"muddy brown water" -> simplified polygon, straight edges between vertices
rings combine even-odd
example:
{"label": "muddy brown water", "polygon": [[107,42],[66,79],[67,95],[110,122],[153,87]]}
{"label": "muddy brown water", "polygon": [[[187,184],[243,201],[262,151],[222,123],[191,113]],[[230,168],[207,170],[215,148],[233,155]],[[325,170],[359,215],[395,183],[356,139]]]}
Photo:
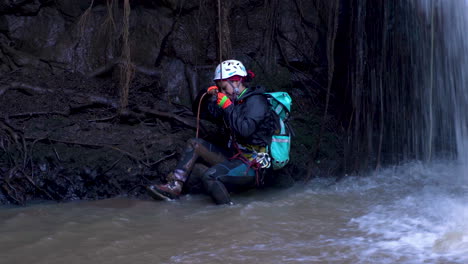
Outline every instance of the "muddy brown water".
{"label": "muddy brown water", "polygon": [[75,202],[60,204],[41,203],[20,207],[4,207],[0,209],[0,263],[110,263],[114,264],[125,263],[468,263],[468,186],[454,164],[442,162],[429,166],[415,163],[387,169],[375,175],[346,178],[338,183],[324,179],[314,179],[306,186],[299,184],[286,190],[265,190],[234,196],[235,206],[214,206],[207,197],[200,195],[187,196],[176,202],[157,202],[149,200],[133,200],[122,198],[98,201]]}

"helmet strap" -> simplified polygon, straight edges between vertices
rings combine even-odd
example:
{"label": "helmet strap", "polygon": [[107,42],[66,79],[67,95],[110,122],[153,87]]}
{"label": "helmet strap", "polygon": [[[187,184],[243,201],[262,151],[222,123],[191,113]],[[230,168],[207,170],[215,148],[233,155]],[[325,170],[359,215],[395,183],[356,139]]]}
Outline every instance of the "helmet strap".
{"label": "helmet strap", "polygon": [[239,88],[241,84],[241,82],[238,83],[240,84],[236,87],[231,81],[227,80],[228,84],[233,88],[234,94],[236,98],[236,100],[239,94],[240,93]]}

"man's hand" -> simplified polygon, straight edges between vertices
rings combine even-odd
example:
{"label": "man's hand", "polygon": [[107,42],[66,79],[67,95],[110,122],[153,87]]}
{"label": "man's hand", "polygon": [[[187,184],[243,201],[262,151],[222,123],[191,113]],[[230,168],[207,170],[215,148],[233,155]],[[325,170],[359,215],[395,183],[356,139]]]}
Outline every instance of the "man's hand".
{"label": "man's hand", "polygon": [[219,91],[217,86],[211,86],[207,89],[207,93],[211,95],[214,95],[218,93],[218,91]]}
{"label": "man's hand", "polygon": [[231,100],[226,96],[226,94],[218,92],[217,97],[217,103],[222,109],[226,109],[228,107],[232,104]]}

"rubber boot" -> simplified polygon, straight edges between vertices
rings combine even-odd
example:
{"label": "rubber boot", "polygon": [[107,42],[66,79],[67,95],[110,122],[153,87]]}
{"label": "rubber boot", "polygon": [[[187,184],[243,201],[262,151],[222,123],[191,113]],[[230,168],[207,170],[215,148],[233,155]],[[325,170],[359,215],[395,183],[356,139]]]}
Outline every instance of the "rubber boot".
{"label": "rubber boot", "polygon": [[148,193],[153,199],[160,200],[173,200],[179,198],[182,191],[183,182],[175,180],[175,181],[168,182],[167,184],[160,184],[150,185],[146,187]]}
{"label": "rubber boot", "polygon": [[206,191],[211,197],[215,203],[219,205],[223,204],[227,204],[231,205],[233,204],[231,200],[230,195],[228,191],[223,183],[217,179],[216,170],[216,169],[212,167],[212,168],[208,169],[203,176],[202,180]]}
{"label": "rubber boot", "polygon": [[[155,199],[162,200],[172,200],[180,197],[185,181],[192,170],[197,159],[200,155],[206,161],[210,163],[215,164],[226,160],[222,153],[216,151],[212,151],[212,144],[200,139],[189,139],[185,151],[181,159],[178,163],[173,173],[169,174],[166,178],[168,184],[160,184],[150,185],[146,187],[147,192]],[[206,147],[209,146],[209,149]]]}
{"label": "rubber boot", "polygon": [[181,194],[184,182],[186,179],[186,172],[183,170],[177,169],[172,173],[167,176],[168,183],[164,184],[156,184],[147,186],[146,189],[149,195],[153,198],[157,200],[173,200],[179,198]]}

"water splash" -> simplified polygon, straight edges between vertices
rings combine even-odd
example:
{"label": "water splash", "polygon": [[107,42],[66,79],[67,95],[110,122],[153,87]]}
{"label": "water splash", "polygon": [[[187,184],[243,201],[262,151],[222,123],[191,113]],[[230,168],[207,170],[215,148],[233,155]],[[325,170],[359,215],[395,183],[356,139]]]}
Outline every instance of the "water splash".
{"label": "water splash", "polygon": [[368,163],[382,154],[384,162],[391,164],[414,159],[428,162],[442,158],[457,159],[464,164],[468,164],[468,77],[466,76],[468,68],[468,41],[466,35],[468,24],[468,1],[416,0],[397,0],[393,1],[359,1],[351,18],[353,40],[351,62],[349,68],[351,84],[353,109],[349,148],[350,163],[356,164],[363,160]]}
{"label": "water splash", "polygon": [[[456,145],[456,151],[462,175],[468,172],[468,80],[467,76],[468,66],[468,41],[466,33],[468,26],[468,1],[464,0],[456,1],[424,0],[419,0],[430,23],[431,36],[430,40],[432,63],[431,68],[428,76],[432,91],[428,91],[433,94],[432,100],[427,102],[430,110],[429,114],[435,118],[434,122],[438,123],[439,130],[446,131],[441,134],[452,135]],[[428,138],[434,142],[434,138]]]}
{"label": "water splash", "polygon": [[[350,243],[361,245],[368,243],[373,245],[361,251],[361,259],[371,258],[384,254],[391,255],[393,259],[398,258],[409,258],[404,263],[421,263],[425,262],[438,263],[463,263],[467,261],[468,247],[468,210],[466,193],[468,186],[460,185],[453,179],[457,177],[457,165],[452,162],[445,161],[441,162],[434,162],[431,166],[414,163],[398,167],[394,170],[388,169],[376,176],[374,180],[387,182],[386,188],[388,194],[384,194],[384,200],[370,207],[368,213],[352,219],[350,225],[356,225],[359,230],[363,231],[364,235],[351,239]],[[394,199],[388,200],[388,196]],[[400,180],[389,180],[393,178]]]}

